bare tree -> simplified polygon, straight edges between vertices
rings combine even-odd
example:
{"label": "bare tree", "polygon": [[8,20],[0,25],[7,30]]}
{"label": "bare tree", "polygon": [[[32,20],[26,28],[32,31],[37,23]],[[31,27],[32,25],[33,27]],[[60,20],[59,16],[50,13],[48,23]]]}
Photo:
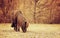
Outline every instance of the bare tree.
{"label": "bare tree", "polygon": [[35,3],[34,8],[34,23],[36,23],[36,5],[39,0],[34,0]]}

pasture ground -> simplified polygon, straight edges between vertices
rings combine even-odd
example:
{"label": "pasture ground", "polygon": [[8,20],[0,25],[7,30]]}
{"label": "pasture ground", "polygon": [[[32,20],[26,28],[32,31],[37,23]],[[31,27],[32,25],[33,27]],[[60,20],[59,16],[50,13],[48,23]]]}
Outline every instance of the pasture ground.
{"label": "pasture ground", "polygon": [[15,30],[12,28],[10,23],[1,23],[0,26],[0,38],[60,38],[60,24],[29,24],[29,25],[28,29],[26,33],[23,33],[21,29],[20,32],[13,31]]}

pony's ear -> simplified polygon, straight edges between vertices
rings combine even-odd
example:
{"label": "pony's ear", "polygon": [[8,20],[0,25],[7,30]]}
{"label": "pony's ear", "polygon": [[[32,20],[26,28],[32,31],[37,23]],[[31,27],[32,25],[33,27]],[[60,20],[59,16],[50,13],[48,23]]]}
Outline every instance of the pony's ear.
{"label": "pony's ear", "polygon": [[28,22],[24,23],[26,24],[26,28],[28,28],[29,24]]}

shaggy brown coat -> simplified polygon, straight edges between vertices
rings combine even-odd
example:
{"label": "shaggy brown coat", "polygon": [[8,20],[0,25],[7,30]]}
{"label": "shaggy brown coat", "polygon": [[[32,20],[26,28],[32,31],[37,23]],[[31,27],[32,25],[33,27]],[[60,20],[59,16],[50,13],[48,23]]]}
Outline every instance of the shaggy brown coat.
{"label": "shaggy brown coat", "polygon": [[23,32],[25,32],[27,31],[28,24],[29,25],[27,21],[24,17],[21,11],[20,11],[16,12],[16,13],[13,19],[12,26],[12,28],[13,26],[15,31],[20,31],[20,26]]}

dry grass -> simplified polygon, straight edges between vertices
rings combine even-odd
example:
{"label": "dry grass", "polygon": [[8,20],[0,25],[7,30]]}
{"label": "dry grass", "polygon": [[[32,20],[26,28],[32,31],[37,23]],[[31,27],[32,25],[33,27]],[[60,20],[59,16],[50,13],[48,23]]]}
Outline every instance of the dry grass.
{"label": "dry grass", "polygon": [[19,32],[15,32],[11,26],[12,25],[8,23],[6,24],[0,24],[0,38],[60,38],[60,24],[30,24],[28,28],[28,31],[25,33],[22,32],[22,30]]}

